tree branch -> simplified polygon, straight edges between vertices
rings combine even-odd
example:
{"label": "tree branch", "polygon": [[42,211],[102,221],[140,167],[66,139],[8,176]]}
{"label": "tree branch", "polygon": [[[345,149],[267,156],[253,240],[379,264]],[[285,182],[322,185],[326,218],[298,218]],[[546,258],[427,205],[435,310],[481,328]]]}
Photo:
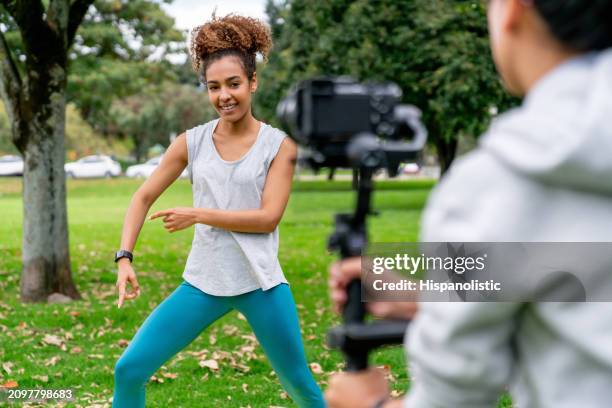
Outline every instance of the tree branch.
{"label": "tree branch", "polygon": [[77,33],[78,28],[81,24],[85,15],[91,4],[93,4],[94,0],[74,0],[70,7],[68,24],[67,39],[67,43],[68,49],[72,44]]}
{"label": "tree branch", "polygon": [[44,26],[43,17],[44,9],[41,0],[0,0],[0,2],[9,13],[19,27],[26,50],[31,44],[35,44],[41,30]]}
{"label": "tree branch", "polygon": [[13,141],[22,153],[25,147],[23,142],[20,138],[17,129],[23,125],[21,110],[22,88],[22,80],[18,71],[3,33],[0,30],[0,94],[5,105],[9,120],[13,130]]}

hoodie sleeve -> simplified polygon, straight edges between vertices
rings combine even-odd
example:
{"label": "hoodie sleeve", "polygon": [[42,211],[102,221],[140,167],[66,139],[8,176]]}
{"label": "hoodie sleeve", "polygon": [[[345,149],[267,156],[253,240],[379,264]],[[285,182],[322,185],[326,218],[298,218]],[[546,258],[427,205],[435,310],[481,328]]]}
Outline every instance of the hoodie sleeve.
{"label": "hoodie sleeve", "polygon": [[[507,303],[467,303],[431,302],[420,304],[419,313],[411,325],[406,340],[406,347],[412,367],[413,382],[404,404],[409,408],[433,407],[476,408],[493,407],[508,383],[514,367],[512,347],[512,337],[515,330],[514,318],[521,304]],[[460,159],[431,195],[424,218],[421,232],[422,241],[437,242],[504,241],[497,231],[504,231],[505,224],[512,225],[515,215],[521,208],[512,208],[516,204],[509,198],[518,192],[506,191],[509,180],[503,181],[503,177],[514,177],[480,151]]]}

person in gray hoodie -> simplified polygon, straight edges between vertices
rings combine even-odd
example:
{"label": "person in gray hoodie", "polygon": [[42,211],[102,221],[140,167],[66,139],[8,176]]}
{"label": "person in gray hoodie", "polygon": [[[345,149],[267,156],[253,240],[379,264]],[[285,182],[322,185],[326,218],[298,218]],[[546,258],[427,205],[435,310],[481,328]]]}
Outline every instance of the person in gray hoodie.
{"label": "person in gray hoodie", "polygon": [[[612,0],[489,0],[488,19],[494,61],[508,91],[525,97],[522,105],[498,117],[473,152],[457,160],[430,196],[423,218],[421,241],[440,242],[612,242]],[[405,340],[411,365],[411,389],[403,399],[390,399],[383,375],[378,370],[339,374],[331,378],[326,397],[330,408],[420,407],[495,407],[501,395],[508,390],[516,408],[546,407],[609,407],[612,403],[612,302],[460,303],[434,302],[409,306],[398,303],[371,306],[371,310],[382,316],[415,315]],[[354,259],[332,266],[330,281],[333,302],[339,307],[345,302],[345,284],[360,273],[359,263]],[[612,259],[606,272],[590,277],[612,298]]]}

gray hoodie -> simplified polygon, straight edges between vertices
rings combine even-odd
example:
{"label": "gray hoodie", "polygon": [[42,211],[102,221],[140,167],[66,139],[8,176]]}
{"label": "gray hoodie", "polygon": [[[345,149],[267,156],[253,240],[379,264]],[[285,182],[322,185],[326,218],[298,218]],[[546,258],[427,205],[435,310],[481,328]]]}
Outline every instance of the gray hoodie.
{"label": "gray hoodie", "polygon": [[[604,52],[582,56],[564,63],[542,78],[529,93],[522,105],[496,119],[476,150],[458,160],[431,195],[423,220],[421,240],[435,242],[529,242],[612,242],[612,48]],[[431,407],[495,407],[501,392],[510,391],[515,407],[612,407],[612,303],[578,303],[421,303],[418,316],[410,327],[406,342],[414,380],[404,406],[412,408]],[[598,277],[612,294],[612,265],[608,274]]]}

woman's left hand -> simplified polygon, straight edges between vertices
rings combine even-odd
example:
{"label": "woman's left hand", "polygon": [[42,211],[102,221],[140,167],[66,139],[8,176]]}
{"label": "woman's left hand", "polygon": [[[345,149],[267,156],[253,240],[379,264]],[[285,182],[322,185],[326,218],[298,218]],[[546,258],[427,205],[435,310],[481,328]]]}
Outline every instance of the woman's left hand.
{"label": "woman's left hand", "polygon": [[149,217],[150,220],[161,217],[163,217],[164,227],[169,232],[175,232],[189,227],[193,225],[197,222],[197,213],[195,208],[185,207],[180,207],[156,212]]}

